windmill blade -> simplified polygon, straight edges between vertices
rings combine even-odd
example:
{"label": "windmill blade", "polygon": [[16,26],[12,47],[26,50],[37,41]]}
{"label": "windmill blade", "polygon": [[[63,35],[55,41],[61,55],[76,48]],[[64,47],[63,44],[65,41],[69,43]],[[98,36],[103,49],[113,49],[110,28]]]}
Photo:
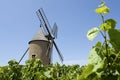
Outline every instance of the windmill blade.
{"label": "windmill blade", "polygon": [[63,57],[61,53],[56,44],[54,40],[53,41],[54,47],[55,47],[57,51],[60,58],[61,62],[63,62]]}
{"label": "windmill blade", "polygon": [[39,19],[41,24],[40,25],[40,29],[41,27],[45,35],[48,35],[48,31],[46,29],[45,24],[43,20],[41,14],[40,16],[40,12],[39,9],[36,13]]}
{"label": "windmill blade", "polygon": [[52,31],[52,35],[53,34],[55,38],[57,38],[58,28],[56,23],[54,23]]}
{"label": "windmill blade", "polygon": [[27,49],[19,61],[19,63],[20,63],[28,51],[29,49],[28,47]]}
{"label": "windmill blade", "polygon": [[54,62],[53,61],[53,43],[51,43],[50,52],[49,57],[50,55],[50,63]]}
{"label": "windmill blade", "polygon": [[50,39],[50,43],[47,50],[46,55],[47,56],[48,56],[53,46],[53,43]]}
{"label": "windmill blade", "polygon": [[57,35],[57,25],[55,24],[56,27],[53,28],[56,30],[53,30],[54,34],[53,36],[52,30],[50,24],[49,24],[47,19],[42,8],[38,10],[37,13],[38,16],[41,22],[41,23],[47,32],[48,34],[48,40],[52,40],[50,41],[54,43],[53,44],[55,47],[59,55],[61,62],[63,62],[63,57],[55,42],[54,39],[55,38],[54,35]]}
{"label": "windmill blade", "polygon": [[41,23],[47,32],[49,36],[50,35],[51,38],[55,38],[54,37],[51,31],[52,31],[47,19],[42,8],[40,9],[36,12],[38,16],[40,21],[41,21]]}
{"label": "windmill blade", "polygon": [[53,43],[50,39],[50,44],[49,44],[46,54],[47,52],[46,56],[49,56],[50,60],[50,63],[52,63],[52,57],[53,47]]}
{"label": "windmill blade", "polygon": [[51,34],[52,29],[48,21],[47,17],[46,17],[44,12],[42,8],[40,8],[39,11],[40,11],[43,18]]}
{"label": "windmill blade", "polygon": [[50,64],[54,63],[53,62],[53,48],[51,51],[50,60]]}

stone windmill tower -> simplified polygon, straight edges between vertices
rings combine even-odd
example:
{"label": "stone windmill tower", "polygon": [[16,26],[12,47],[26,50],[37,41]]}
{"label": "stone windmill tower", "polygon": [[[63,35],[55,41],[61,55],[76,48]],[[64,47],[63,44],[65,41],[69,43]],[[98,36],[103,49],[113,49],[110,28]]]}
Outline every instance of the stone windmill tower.
{"label": "stone windmill tower", "polygon": [[26,51],[22,57],[19,62],[21,61],[24,56],[27,52],[28,50],[29,52],[29,59],[31,59],[35,57],[35,58],[39,58],[42,62],[42,63],[46,65],[46,64],[50,64],[52,61],[52,52],[53,46],[55,47],[56,51],[57,51],[61,61],[63,61],[63,57],[54,40],[55,38],[56,40],[57,34],[57,29],[58,31],[56,23],[54,24],[53,28],[51,28],[46,17],[42,8],[40,9],[36,12],[40,21],[41,25],[40,24],[40,28],[36,34],[30,42],[29,40],[29,47]]}
{"label": "stone windmill tower", "polygon": [[38,31],[31,41],[29,41],[29,59],[31,59],[35,57],[41,59],[44,64],[50,64],[51,60],[50,56],[51,58],[50,47],[49,49],[50,43],[45,36],[42,31],[42,29],[38,30]]}

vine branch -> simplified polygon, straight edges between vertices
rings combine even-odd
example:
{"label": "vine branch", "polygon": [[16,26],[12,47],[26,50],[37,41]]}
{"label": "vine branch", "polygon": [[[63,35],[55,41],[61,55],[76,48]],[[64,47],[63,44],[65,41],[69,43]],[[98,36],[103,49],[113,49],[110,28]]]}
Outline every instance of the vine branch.
{"label": "vine branch", "polygon": [[[108,67],[109,66],[109,62],[108,59],[109,61],[108,52],[108,46],[107,39],[106,32],[105,30],[103,34],[102,30],[101,33],[104,39],[105,43],[106,55]],[[102,23],[104,23],[105,22],[103,14],[100,14],[100,15],[102,19]],[[104,26],[104,28],[105,28],[105,27]]]}

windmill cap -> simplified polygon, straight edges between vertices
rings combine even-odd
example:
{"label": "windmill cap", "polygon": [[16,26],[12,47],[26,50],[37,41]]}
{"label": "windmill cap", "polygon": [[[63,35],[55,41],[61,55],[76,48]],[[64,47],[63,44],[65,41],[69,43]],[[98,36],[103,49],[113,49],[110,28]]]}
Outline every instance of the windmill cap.
{"label": "windmill cap", "polygon": [[45,36],[42,30],[43,29],[39,29],[38,31],[32,39],[33,40],[29,41],[29,43],[33,41],[39,41],[37,40],[42,41],[48,41],[48,40]]}

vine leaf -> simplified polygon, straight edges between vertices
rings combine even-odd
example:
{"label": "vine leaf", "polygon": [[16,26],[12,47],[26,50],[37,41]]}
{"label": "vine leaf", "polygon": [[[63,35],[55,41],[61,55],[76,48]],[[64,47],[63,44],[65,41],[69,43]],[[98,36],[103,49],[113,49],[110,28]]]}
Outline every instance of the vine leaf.
{"label": "vine leaf", "polygon": [[108,31],[109,39],[110,37],[110,42],[116,51],[117,52],[119,52],[120,50],[120,30],[114,29],[112,29]]}
{"label": "vine leaf", "polygon": [[48,72],[44,72],[45,76],[49,77],[50,78],[51,77],[50,72],[51,71],[46,71]]}
{"label": "vine leaf", "polygon": [[97,52],[96,47],[94,48],[90,51],[90,54],[88,60],[89,64],[95,64],[95,65],[101,62],[102,60],[102,59],[98,53],[98,50]]}
{"label": "vine leaf", "polygon": [[106,20],[103,24],[100,25],[100,29],[104,31],[111,30],[109,29],[114,29],[117,23],[114,19],[110,19]]}
{"label": "vine leaf", "polygon": [[95,10],[96,13],[101,14],[105,14],[109,13],[109,8],[108,7],[104,5],[105,6],[99,7]]}
{"label": "vine leaf", "polygon": [[95,27],[91,29],[87,32],[87,36],[88,40],[93,41],[94,39],[98,34],[100,30],[96,27]]}
{"label": "vine leaf", "polygon": [[89,80],[87,79],[86,79],[89,75],[93,73],[94,65],[90,64],[88,64],[88,65],[84,70],[82,74],[82,75],[79,76],[79,80]]}

